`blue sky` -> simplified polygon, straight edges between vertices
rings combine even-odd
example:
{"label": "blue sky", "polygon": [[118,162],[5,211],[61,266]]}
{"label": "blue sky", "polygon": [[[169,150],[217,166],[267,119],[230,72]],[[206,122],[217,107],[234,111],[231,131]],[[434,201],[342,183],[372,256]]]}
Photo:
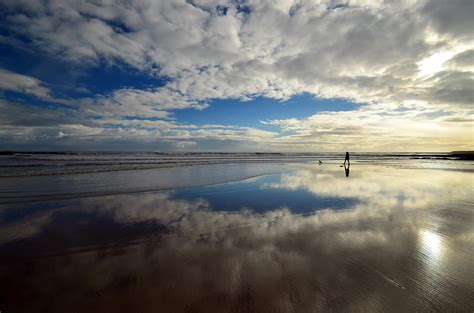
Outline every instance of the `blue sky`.
{"label": "blue sky", "polygon": [[279,119],[295,118],[300,119],[306,118],[319,112],[332,111],[346,111],[355,110],[359,105],[343,99],[319,99],[309,94],[294,95],[289,100],[279,100],[262,97],[257,97],[249,101],[229,100],[215,100],[210,102],[209,108],[197,112],[192,109],[179,110],[174,112],[174,117],[178,120],[187,123],[200,125],[211,124],[231,124],[246,127],[258,127],[269,130],[275,130],[278,128],[273,125],[265,125],[260,123],[261,121]]}
{"label": "blue sky", "polygon": [[473,5],[471,1],[457,0],[449,3],[401,1],[397,6],[369,1],[323,1],[316,3],[304,1],[192,1],[170,0],[163,1],[135,0],[113,3],[69,1],[65,2],[23,0],[9,1],[0,3],[0,149],[103,150],[282,151],[446,151],[472,148],[473,58],[472,20],[467,9]]}
{"label": "blue sky", "polygon": [[[144,89],[165,86],[167,82],[167,77],[153,76],[122,63],[112,65],[103,62],[82,68],[73,63],[68,63],[43,53],[39,53],[35,51],[19,49],[13,46],[0,44],[0,66],[4,69],[20,74],[37,78],[44,82],[52,91],[57,96],[73,99],[78,99],[90,94],[103,95],[122,88],[131,88]],[[294,94],[290,99],[275,99],[258,96],[248,100],[230,99],[210,99],[208,109],[201,111],[197,111],[192,108],[180,110],[171,110],[175,120],[198,125],[213,124],[231,124],[237,126],[254,127],[259,125],[261,120],[295,118],[305,118],[318,112],[331,111],[347,111],[357,109],[359,105],[347,99],[322,99],[309,93]],[[51,105],[31,97],[27,97],[24,101],[34,105],[43,106]],[[4,97],[11,100],[22,98],[20,93],[5,92]],[[265,129],[271,125],[263,125]]]}

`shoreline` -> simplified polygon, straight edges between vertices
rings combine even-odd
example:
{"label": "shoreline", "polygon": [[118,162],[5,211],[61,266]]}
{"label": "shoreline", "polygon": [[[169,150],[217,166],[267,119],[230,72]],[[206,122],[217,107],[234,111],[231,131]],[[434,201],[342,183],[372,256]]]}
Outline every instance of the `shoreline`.
{"label": "shoreline", "polygon": [[[257,164],[274,163],[308,163],[321,161],[325,163],[342,162],[344,155],[336,154],[302,154],[298,153],[292,154],[256,153],[249,154],[235,153],[202,153],[160,154],[148,153],[144,155],[139,153],[89,153],[80,154],[35,152],[31,154],[4,154],[0,154],[0,178],[61,175],[67,175],[111,172],[183,167],[203,165],[228,164],[237,163]],[[459,153],[453,154],[371,154],[351,154],[351,162],[370,162],[374,164],[415,160],[428,161],[469,161],[474,160],[474,153]]]}

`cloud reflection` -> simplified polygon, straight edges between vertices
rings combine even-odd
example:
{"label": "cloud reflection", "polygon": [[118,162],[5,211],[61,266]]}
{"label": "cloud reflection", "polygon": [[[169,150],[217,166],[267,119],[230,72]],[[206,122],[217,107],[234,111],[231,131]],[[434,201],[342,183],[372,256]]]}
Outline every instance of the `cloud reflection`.
{"label": "cloud reflection", "polygon": [[[409,311],[429,307],[435,301],[437,309],[448,311],[454,308],[469,308],[469,289],[461,286],[472,286],[472,281],[466,273],[453,270],[469,262],[468,249],[448,251],[457,256],[447,263],[442,258],[450,247],[446,240],[462,244],[455,239],[469,231],[469,224],[456,225],[455,233],[451,225],[466,213],[459,204],[464,203],[469,195],[465,181],[470,173],[420,170],[403,173],[399,170],[365,166],[363,171],[354,166],[350,180],[346,179],[339,167],[319,169],[307,168],[282,175],[279,183],[266,184],[266,188],[303,190],[327,197],[356,197],[362,200],[349,209],[336,211],[328,209],[305,214],[295,214],[291,208],[285,207],[258,213],[246,208],[231,212],[212,209],[205,198],[185,199],[176,198],[173,192],[122,195],[65,201],[64,206],[49,214],[50,219],[30,237],[0,246],[1,256],[8,252],[22,261],[1,266],[11,274],[1,274],[0,281],[9,282],[9,289],[0,288],[7,301],[6,308],[14,304],[27,311],[39,306],[53,293],[61,293],[50,303],[49,312],[59,312],[67,305],[86,311],[122,311],[126,308],[141,312],[161,311],[172,312],[265,312],[364,311],[384,311],[388,308],[399,311]],[[21,254],[28,242],[39,247],[38,254],[50,255],[46,258],[32,258],[34,266],[27,272]],[[457,289],[454,293],[435,293],[428,290],[435,276],[443,291],[446,274]],[[32,216],[26,216],[14,225],[27,224]],[[445,238],[434,232],[434,226],[443,230]],[[68,239],[68,250],[58,243]],[[436,209],[445,206],[451,215]],[[65,239],[51,236],[59,232]],[[33,293],[19,293],[25,288]],[[466,248],[473,243],[464,242]],[[115,235],[107,238],[106,233]]]}

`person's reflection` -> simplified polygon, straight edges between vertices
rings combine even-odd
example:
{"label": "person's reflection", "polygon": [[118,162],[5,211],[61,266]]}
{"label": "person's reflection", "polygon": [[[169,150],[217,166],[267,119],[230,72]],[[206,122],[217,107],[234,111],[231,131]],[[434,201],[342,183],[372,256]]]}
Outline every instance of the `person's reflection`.
{"label": "person's reflection", "polygon": [[344,164],[345,174],[346,177],[349,177],[350,165],[351,164],[347,164],[347,166],[345,162]]}

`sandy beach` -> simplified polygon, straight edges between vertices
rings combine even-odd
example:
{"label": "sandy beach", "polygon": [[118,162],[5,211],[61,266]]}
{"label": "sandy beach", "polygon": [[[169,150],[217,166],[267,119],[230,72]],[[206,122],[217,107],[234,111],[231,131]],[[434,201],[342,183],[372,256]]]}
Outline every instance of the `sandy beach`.
{"label": "sandy beach", "polygon": [[468,162],[439,160],[407,160],[380,163],[352,162],[348,178],[338,160],[327,160],[321,166],[314,162],[234,163],[132,171],[99,174],[55,175],[35,177],[1,178],[0,237],[0,310],[7,312],[219,312],[470,312],[474,306],[474,277],[472,272],[474,244],[472,226],[474,213],[473,190],[473,165]]}

